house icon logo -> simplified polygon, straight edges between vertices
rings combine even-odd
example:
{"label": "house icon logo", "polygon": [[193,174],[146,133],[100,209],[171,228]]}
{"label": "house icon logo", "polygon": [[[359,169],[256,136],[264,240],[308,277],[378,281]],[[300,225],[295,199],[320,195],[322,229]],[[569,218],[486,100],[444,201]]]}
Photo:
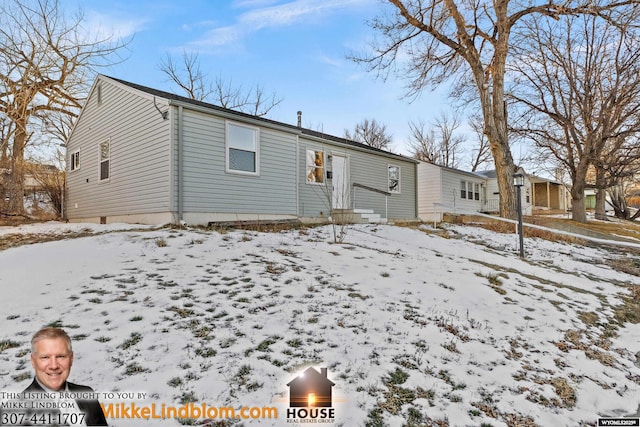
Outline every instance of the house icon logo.
{"label": "house icon logo", "polygon": [[329,420],[334,418],[335,409],[332,406],[332,388],[336,384],[327,378],[327,368],[321,368],[319,373],[314,367],[309,367],[286,385],[290,388],[289,407],[287,414],[287,419],[307,419],[309,418]]}

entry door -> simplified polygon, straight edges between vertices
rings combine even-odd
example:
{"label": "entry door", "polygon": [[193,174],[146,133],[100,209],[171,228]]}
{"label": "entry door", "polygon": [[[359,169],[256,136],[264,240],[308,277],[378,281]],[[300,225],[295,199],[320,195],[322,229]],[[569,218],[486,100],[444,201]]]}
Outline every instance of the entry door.
{"label": "entry door", "polygon": [[348,157],[340,156],[334,154],[332,157],[332,209],[348,209],[350,205],[349,198],[349,170]]}

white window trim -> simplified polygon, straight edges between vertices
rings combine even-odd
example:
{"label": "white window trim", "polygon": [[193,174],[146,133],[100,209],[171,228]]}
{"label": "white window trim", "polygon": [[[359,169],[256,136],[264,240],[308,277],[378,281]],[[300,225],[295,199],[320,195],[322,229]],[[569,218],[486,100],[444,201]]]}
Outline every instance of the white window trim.
{"label": "white window trim", "polygon": [[[325,186],[327,179],[327,168],[328,156],[324,149],[310,148],[305,149],[305,180],[306,184],[313,185]],[[309,167],[312,166],[315,168],[317,168],[316,164],[312,165],[307,164],[307,159],[306,154],[310,151],[314,153],[314,156],[316,152],[322,152],[323,158],[323,163],[322,167],[323,173],[323,181],[321,182],[313,181],[309,181],[307,172]]]}
{"label": "white window trim", "polygon": [[[391,193],[392,194],[402,194],[401,192],[402,186],[401,171],[401,167],[398,165],[392,164],[388,164],[387,167],[387,192]],[[391,191],[390,186],[390,178],[389,171],[390,167],[396,167],[398,170],[398,187],[397,191]]]}
{"label": "white window trim", "polygon": [[[109,182],[111,178],[111,143],[110,138],[98,144],[98,181],[101,182]],[[101,173],[103,160],[101,154],[101,147],[103,143],[108,143],[109,147],[109,154],[108,159],[109,165],[108,163],[109,168],[108,173],[108,178],[102,180]]]}
{"label": "white window trim", "polygon": [[[260,128],[255,126],[248,125],[243,123],[227,120],[225,123],[225,172],[232,174],[236,174],[250,176],[260,176]],[[255,144],[256,148],[255,153],[255,172],[251,172],[232,169],[229,166],[229,137],[228,139],[229,131],[229,126],[235,126],[247,128],[255,131]]]}
{"label": "white window trim", "polygon": [[[70,162],[69,167],[70,172],[74,172],[79,170],[80,168],[80,162],[79,160],[80,150],[76,150],[72,152],[71,153],[69,161]],[[77,154],[78,162],[74,162],[74,156],[76,156]]]}

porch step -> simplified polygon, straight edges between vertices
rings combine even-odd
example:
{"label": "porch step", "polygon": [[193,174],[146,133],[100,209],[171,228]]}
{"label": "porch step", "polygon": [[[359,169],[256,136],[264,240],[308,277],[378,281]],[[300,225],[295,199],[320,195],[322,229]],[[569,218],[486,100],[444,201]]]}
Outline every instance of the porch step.
{"label": "porch step", "polygon": [[376,214],[373,210],[365,209],[354,209],[352,213],[359,215],[365,222],[372,223],[387,223],[387,218],[382,218],[380,214]]}

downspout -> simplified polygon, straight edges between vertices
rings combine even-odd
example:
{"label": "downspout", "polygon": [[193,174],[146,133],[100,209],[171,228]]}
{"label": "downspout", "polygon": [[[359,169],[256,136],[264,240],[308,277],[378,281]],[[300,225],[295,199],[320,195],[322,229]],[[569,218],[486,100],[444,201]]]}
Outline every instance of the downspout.
{"label": "downspout", "polygon": [[295,155],[296,163],[296,171],[295,184],[296,188],[295,192],[296,196],[296,215],[298,219],[301,218],[300,207],[300,158],[299,139],[299,135],[296,135],[296,145],[295,143],[296,151],[296,157]]}
{"label": "downspout", "polygon": [[[419,196],[418,194],[420,186],[418,172],[418,165],[419,167],[418,163],[414,164],[414,171],[415,183],[414,188],[415,208],[414,217],[419,220]],[[434,218],[435,216],[435,206],[434,208]]]}
{"label": "downspout", "polygon": [[182,154],[183,146],[183,108],[180,104],[178,107],[178,131],[177,139],[178,137],[177,146],[178,167],[177,176],[178,183],[177,187],[178,217],[180,224],[183,220],[184,213],[183,200],[183,152]]}

